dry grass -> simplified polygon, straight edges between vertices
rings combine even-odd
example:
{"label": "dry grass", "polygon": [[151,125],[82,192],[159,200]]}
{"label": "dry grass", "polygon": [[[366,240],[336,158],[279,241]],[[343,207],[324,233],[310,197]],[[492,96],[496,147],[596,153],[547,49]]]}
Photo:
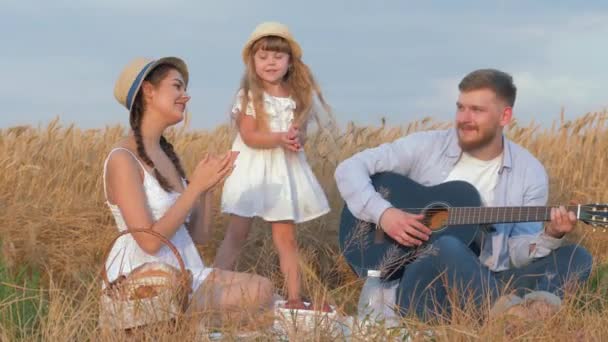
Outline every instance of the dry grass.
{"label": "dry grass", "polygon": [[[48,340],[116,340],[124,337],[100,335],[96,322],[101,257],[110,240],[116,233],[111,217],[104,203],[102,185],[102,163],[111,145],[127,132],[123,126],[92,130],[82,130],[73,126],[63,127],[55,120],[45,128],[17,127],[0,130],[0,233],[4,263],[10,266],[28,265],[41,270],[46,313],[40,316],[35,339]],[[304,291],[310,297],[326,296],[345,313],[354,315],[361,283],[339,256],[337,236],[338,219],[342,204],[333,179],[333,172],[338,162],[363,149],[393,140],[410,132],[448,126],[429,119],[400,127],[358,127],[351,124],[342,130],[334,129],[312,136],[306,146],[309,161],[325,190],[333,209],[332,214],[298,228],[304,268]],[[528,149],[544,163],[551,178],[550,203],[562,203],[574,198],[587,202],[607,202],[608,195],[606,175],[608,146],[607,112],[586,115],[572,122],[559,120],[549,129],[532,124],[524,128],[515,123],[508,128],[507,135]],[[608,314],[604,289],[607,282],[601,280],[598,289],[585,291],[568,299],[560,313],[547,322],[541,322],[525,329],[514,338],[567,340],[580,339],[598,340],[608,335]],[[229,148],[232,138],[229,128],[222,126],[210,132],[194,132],[183,128],[171,131],[169,137],[182,157],[187,170],[191,169],[203,152],[220,152]],[[265,224],[257,222],[239,264],[239,270],[253,271],[271,278],[279,288],[282,283],[278,266],[278,260]],[[508,337],[500,322],[480,324],[463,313],[444,325],[435,328],[440,334],[438,340],[504,339]],[[608,238],[581,224],[571,238],[581,242],[594,254],[596,265],[604,263],[607,255]],[[199,249],[206,262],[210,264],[223,235],[227,218],[217,212],[220,192],[216,190],[215,239]],[[190,325],[174,331],[166,329],[141,335],[137,339],[180,338],[193,339],[195,333]],[[29,339],[24,333],[0,325],[0,340],[16,338]],[[322,340],[337,338],[320,329],[316,334],[298,338]],[[426,328],[420,322],[404,321],[411,328]],[[387,334],[382,331],[373,331],[368,334]],[[0,309],[9,305],[0,301]]]}

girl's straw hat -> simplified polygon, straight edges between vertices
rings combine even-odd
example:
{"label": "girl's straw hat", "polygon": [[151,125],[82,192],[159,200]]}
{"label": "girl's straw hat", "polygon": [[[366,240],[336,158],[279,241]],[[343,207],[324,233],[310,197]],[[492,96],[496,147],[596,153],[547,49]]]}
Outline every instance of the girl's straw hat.
{"label": "girl's straw hat", "polygon": [[286,39],[290,45],[293,57],[298,58],[302,58],[302,51],[300,45],[295,40],[291,34],[287,26],[278,22],[265,22],[260,24],[259,24],[250,36],[243,49],[242,54],[243,60],[246,65],[248,63],[251,46],[259,39],[268,36],[277,36]]}
{"label": "girl's straw hat", "polygon": [[189,75],[187,65],[182,59],[175,57],[166,57],[155,60],[139,57],[131,61],[122,71],[115,84],[114,95],[117,101],[131,111],[134,100],[146,76],[157,66],[161,64],[168,64],[174,67],[181,73],[185,83],[188,84]]}

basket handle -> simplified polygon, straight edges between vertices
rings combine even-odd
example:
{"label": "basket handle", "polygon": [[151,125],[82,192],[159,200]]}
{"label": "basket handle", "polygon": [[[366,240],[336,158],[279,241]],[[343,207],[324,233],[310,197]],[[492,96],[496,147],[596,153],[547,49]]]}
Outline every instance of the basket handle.
{"label": "basket handle", "polygon": [[187,284],[188,280],[188,274],[186,269],[185,264],[179,252],[170,240],[165,237],[161,234],[151,229],[139,228],[132,228],[121,232],[114,238],[105,252],[103,257],[104,263],[101,274],[103,281],[108,288],[110,286],[110,282],[108,278],[105,264],[109,255],[110,250],[118,239],[122,236],[127,234],[140,233],[146,233],[154,236],[160,239],[173,253],[176,257],[178,261],[184,284]]}

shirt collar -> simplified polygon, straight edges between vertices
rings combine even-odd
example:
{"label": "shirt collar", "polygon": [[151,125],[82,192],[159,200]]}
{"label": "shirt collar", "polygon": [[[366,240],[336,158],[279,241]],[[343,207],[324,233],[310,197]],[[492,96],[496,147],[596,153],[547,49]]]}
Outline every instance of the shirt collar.
{"label": "shirt collar", "polygon": [[[462,153],[462,151],[458,143],[458,138],[456,129],[452,128],[450,131],[450,137],[448,140],[448,144],[445,150],[445,154],[448,158],[453,159],[453,164],[456,164],[460,157]],[[504,168],[510,170],[512,167],[512,162],[511,145],[509,140],[503,135],[503,155],[501,167],[499,171],[499,174],[503,172]]]}

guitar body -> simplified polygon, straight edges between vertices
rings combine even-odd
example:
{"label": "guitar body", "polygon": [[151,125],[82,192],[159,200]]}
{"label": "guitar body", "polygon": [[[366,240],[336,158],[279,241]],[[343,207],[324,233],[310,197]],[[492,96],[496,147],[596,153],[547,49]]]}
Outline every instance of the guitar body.
{"label": "guitar body", "polygon": [[[480,207],[481,201],[479,193],[471,184],[461,181],[452,181],[430,187],[423,186],[407,177],[393,173],[379,173],[371,177],[373,186],[381,194],[396,208],[405,210],[412,213],[424,213],[425,217],[423,223],[433,231],[428,241],[418,248],[423,248],[427,245],[443,235],[450,235],[457,238],[467,245],[472,244],[480,226],[475,224],[447,226],[448,207]],[[381,270],[383,279],[395,279],[401,276],[404,266],[413,260],[417,248],[403,246],[398,243],[372,223],[367,223],[356,219],[345,205],[341,215],[339,234],[340,247],[346,260],[353,270],[361,277],[365,277],[368,270]]]}

